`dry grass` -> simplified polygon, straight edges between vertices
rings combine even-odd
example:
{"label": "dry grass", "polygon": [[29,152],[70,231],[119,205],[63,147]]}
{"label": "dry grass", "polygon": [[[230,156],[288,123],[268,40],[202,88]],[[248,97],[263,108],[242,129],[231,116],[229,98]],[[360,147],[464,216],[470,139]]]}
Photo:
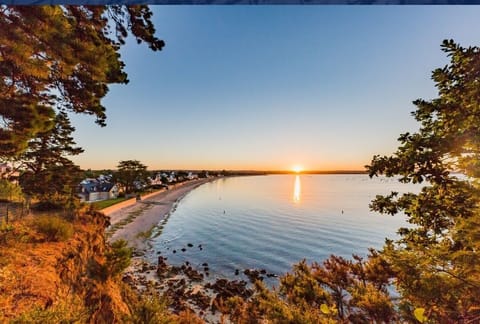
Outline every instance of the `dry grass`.
{"label": "dry grass", "polygon": [[[143,323],[144,316],[158,319],[157,323],[204,323],[192,313],[188,311],[178,315],[171,314],[165,307],[157,307],[157,300],[146,301],[136,294],[129,298],[125,297],[125,285],[117,278],[109,277],[105,280],[100,280],[94,270],[106,264],[108,253],[103,232],[106,221],[102,213],[78,219],[73,225],[75,235],[63,242],[46,242],[44,234],[36,232],[33,218],[24,218],[6,227],[0,227],[0,323],[91,323]],[[142,308],[145,312],[137,313]]]}
{"label": "dry grass", "polygon": [[7,317],[24,312],[34,306],[43,307],[53,302],[52,296],[57,296],[61,297],[62,293],[59,289],[60,279],[56,270],[56,266],[59,259],[61,259],[64,243],[37,243],[43,240],[43,236],[31,230],[28,225],[29,219],[13,223],[14,230],[8,233],[4,246],[0,250],[1,267],[0,270],[0,313]]}
{"label": "dry grass", "polygon": [[[129,314],[129,310],[122,299],[118,284],[110,279],[101,283],[89,269],[91,262],[102,264],[105,260],[105,243],[103,233],[103,220],[93,217],[86,219],[80,220],[73,224],[75,234],[65,242],[45,242],[45,235],[36,231],[33,218],[28,217],[12,224],[13,229],[7,232],[0,232],[1,243],[0,254],[0,323],[10,322],[15,323],[58,323],[57,319],[61,318],[70,323],[83,322],[85,317],[91,318],[94,311],[101,322],[104,315],[113,316],[117,314]],[[95,309],[100,303],[102,309]],[[101,302],[107,299],[109,303]]]}

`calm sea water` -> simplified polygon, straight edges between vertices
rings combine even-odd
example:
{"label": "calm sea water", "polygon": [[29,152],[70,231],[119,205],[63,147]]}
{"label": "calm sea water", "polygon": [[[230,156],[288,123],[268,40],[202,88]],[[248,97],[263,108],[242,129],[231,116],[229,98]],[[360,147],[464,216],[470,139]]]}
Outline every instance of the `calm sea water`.
{"label": "calm sea water", "polygon": [[[365,175],[271,175],[220,179],[197,188],[180,201],[176,209],[165,223],[162,234],[153,239],[152,260],[159,250],[163,256],[167,256],[170,264],[179,265],[187,260],[200,270],[205,262],[209,265],[210,277],[223,277],[231,279],[244,279],[243,275],[235,276],[235,269],[242,271],[247,268],[266,269],[269,273],[281,274],[291,270],[292,265],[303,259],[320,262],[333,253],[349,258],[353,254],[366,255],[368,247],[381,248],[386,237],[395,239],[397,228],[406,225],[405,216],[388,216],[370,212],[368,205],[377,194],[386,194],[393,190],[401,192],[418,191],[418,186],[401,184],[394,179],[380,178],[371,179]],[[269,284],[274,283],[275,279],[270,279]]]}

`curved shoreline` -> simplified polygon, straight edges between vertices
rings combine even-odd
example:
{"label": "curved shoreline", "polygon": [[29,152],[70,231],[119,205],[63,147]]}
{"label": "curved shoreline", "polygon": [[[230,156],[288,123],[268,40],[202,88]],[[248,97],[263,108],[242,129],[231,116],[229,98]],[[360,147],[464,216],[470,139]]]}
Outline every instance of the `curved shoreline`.
{"label": "curved shoreline", "polygon": [[182,199],[190,192],[203,184],[216,180],[218,178],[209,178],[205,179],[194,180],[171,186],[171,190],[163,190],[154,195],[149,197],[134,204],[109,214],[111,226],[106,231],[112,233],[108,240],[111,242],[121,239],[126,240],[130,246],[143,252],[148,248],[147,243],[149,236],[148,234],[163,220],[171,214],[178,203]]}

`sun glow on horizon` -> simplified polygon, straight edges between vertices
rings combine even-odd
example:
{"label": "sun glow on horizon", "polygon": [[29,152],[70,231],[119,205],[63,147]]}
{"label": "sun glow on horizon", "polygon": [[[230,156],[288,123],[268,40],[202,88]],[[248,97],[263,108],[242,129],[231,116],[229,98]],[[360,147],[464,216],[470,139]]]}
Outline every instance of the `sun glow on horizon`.
{"label": "sun glow on horizon", "polygon": [[294,167],[293,165],[292,171],[296,173],[299,173],[305,170],[304,169],[301,165],[295,165]]}

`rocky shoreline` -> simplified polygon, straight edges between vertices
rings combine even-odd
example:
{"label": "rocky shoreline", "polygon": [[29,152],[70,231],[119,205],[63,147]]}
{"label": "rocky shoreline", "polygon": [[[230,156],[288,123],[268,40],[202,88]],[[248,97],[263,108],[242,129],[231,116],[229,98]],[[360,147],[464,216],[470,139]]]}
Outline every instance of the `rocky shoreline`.
{"label": "rocky shoreline", "polygon": [[[270,278],[278,276],[263,269],[235,269],[234,276],[240,278],[236,280],[230,280],[223,278],[212,278],[208,262],[195,266],[188,261],[178,265],[172,265],[168,263],[168,258],[161,255],[161,251],[153,251],[149,242],[151,238],[160,235],[163,227],[181,199],[192,190],[205,183],[216,179],[210,178],[183,184],[154,196],[133,206],[122,209],[111,214],[112,225],[127,220],[131,220],[124,226],[120,227],[111,235],[110,240],[125,239],[134,250],[131,264],[124,273],[122,280],[134,289],[140,293],[155,291],[158,296],[163,296],[168,300],[171,310],[175,313],[180,313],[188,308],[208,323],[219,323],[221,306],[224,300],[236,296],[246,300],[254,294],[253,283],[258,280],[263,281],[265,277]],[[174,249],[171,253],[181,253],[193,248],[201,251],[204,247],[200,244],[187,243],[187,245]]]}
{"label": "rocky shoreline", "polygon": [[[231,297],[239,297],[246,300],[254,294],[253,284],[258,280],[263,281],[265,277],[277,277],[277,274],[269,273],[264,269],[235,269],[235,276],[244,275],[248,280],[231,280],[223,278],[209,278],[209,263],[202,263],[200,269],[196,269],[188,260],[179,266],[169,264],[166,257],[158,255],[156,263],[150,263],[143,252],[136,251],[136,255],[133,259],[132,264],[124,274],[122,280],[140,293],[153,289],[159,296],[163,296],[169,301],[170,309],[177,314],[187,309],[191,310],[208,323],[218,323],[224,301]],[[193,243],[188,245],[193,248]],[[196,247],[201,248],[201,243]]]}

